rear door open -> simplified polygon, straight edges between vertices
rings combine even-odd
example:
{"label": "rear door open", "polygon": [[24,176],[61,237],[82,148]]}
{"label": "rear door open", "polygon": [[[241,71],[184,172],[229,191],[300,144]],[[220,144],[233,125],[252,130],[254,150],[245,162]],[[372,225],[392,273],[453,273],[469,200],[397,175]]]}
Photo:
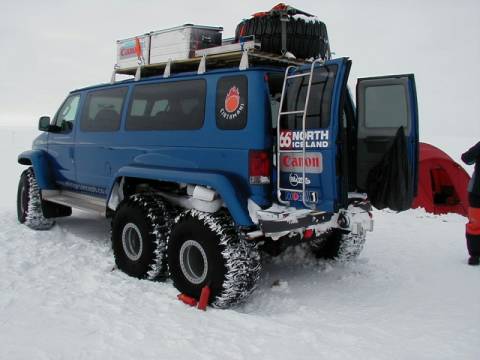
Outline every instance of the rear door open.
{"label": "rear door open", "polygon": [[340,175],[337,170],[338,156],[337,136],[339,129],[339,121],[342,99],[351,62],[346,58],[340,58],[320,64],[306,65],[288,73],[286,80],[278,126],[278,161],[277,194],[279,202],[299,208],[304,207],[332,213],[338,209],[341,198],[341,189]]}
{"label": "rear door open", "polygon": [[357,140],[357,146],[356,181],[358,190],[366,192],[373,205],[379,209],[388,208],[398,211],[409,209],[417,189],[418,147],[418,111],[414,76],[411,74],[359,79],[357,85],[357,119],[358,123]]}

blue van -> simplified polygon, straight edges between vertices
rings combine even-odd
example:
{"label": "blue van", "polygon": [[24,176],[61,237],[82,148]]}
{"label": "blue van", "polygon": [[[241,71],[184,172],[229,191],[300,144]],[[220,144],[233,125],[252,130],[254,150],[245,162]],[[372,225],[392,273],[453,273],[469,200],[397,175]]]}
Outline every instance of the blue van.
{"label": "blue van", "polygon": [[355,105],[347,86],[351,61],[347,58],[300,64],[263,61],[239,68],[218,66],[206,71],[183,71],[116,82],[72,91],[52,119],[40,117],[39,128],[44,132],[34,141],[32,149],[19,155],[18,162],[29,167],[21,176],[18,191],[18,220],[35,230],[53,227],[55,217],[69,216],[74,208],[97,212],[112,219],[112,247],[118,268],[131,276],[155,280],[169,278],[181,293],[197,298],[205,285],[211,289],[210,304],[223,309],[239,302],[252,292],[260,273],[262,253],[278,254],[289,245],[307,242],[318,257],[346,260],[358,256],[363,247],[367,231],[373,230],[371,206],[401,211],[409,208],[416,191],[418,147],[418,118],[414,76],[410,74],[358,79]]}

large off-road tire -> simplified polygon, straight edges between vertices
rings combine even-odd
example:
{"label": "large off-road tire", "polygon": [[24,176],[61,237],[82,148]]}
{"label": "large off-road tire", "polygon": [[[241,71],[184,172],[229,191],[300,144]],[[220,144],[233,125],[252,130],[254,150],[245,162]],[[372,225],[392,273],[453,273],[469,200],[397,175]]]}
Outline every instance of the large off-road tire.
{"label": "large off-road tire", "polygon": [[[325,24],[319,21],[309,21],[299,18],[290,17],[290,21],[287,22],[287,50],[292,53],[298,58],[302,59],[315,58],[321,57],[325,59],[330,57],[330,50],[327,31]],[[277,53],[281,53],[282,47],[282,39],[281,22],[279,16],[267,16],[255,17],[244,20],[237,26],[235,36],[236,42],[242,37],[254,35],[256,40],[261,42],[261,50],[266,52]]]}
{"label": "large off-road tire", "polygon": [[142,279],[162,280],[167,276],[166,245],[168,235],[172,222],[172,211],[160,196],[156,194],[145,193],[132,195],[120,203],[113,217],[112,222],[111,240],[116,264],[119,269],[131,276]]}
{"label": "large off-road tire", "polygon": [[183,293],[198,299],[204,286],[209,285],[211,291],[210,304],[218,308],[227,308],[239,303],[248,297],[254,289],[260,274],[261,267],[259,253],[255,244],[248,242],[240,237],[229,215],[225,214],[211,214],[193,210],[188,210],[178,216],[169,238],[168,245],[168,262],[170,275],[176,288]]}
{"label": "large off-road tire", "polygon": [[321,239],[314,239],[311,243],[312,252],[316,255],[317,258],[332,259],[340,261],[345,261],[352,260],[358,257],[363,249],[366,238],[366,233],[355,235],[350,232],[338,229],[333,229]]}
{"label": "large off-road tire", "polygon": [[52,219],[47,219],[44,215],[42,209],[42,200],[41,195],[35,176],[32,166],[24,171],[21,175],[18,187],[17,198],[17,215],[19,222],[24,224],[30,228],[36,230],[49,230],[56,222]]}

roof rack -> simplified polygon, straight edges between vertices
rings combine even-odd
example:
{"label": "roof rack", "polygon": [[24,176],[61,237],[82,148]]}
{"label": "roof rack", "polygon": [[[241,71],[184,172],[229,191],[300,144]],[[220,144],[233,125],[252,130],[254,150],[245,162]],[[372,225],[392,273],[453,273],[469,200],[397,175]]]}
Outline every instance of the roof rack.
{"label": "roof rack", "polygon": [[137,67],[123,68],[115,68],[113,72],[111,82],[114,83],[116,74],[130,75],[134,76],[137,81],[143,78],[154,76],[160,76],[169,77],[172,72],[179,73],[196,71],[200,74],[205,73],[209,69],[217,69],[238,66],[240,70],[244,70],[252,66],[274,66],[285,67],[291,65],[297,66],[312,62],[310,61],[260,51],[260,44],[252,40],[244,42],[236,43],[225,43],[221,46],[198,50],[195,51],[195,56],[191,58],[154,64],[145,64],[140,63]]}

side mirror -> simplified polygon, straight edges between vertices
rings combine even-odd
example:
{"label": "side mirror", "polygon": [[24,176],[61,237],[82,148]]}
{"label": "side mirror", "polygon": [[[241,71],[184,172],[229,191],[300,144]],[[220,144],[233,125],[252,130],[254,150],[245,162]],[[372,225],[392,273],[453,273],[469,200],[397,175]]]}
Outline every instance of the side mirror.
{"label": "side mirror", "polygon": [[49,116],[42,116],[41,118],[40,116],[38,128],[40,131],[44,131],[48,132],[50,129],[50,124],[51,120]]}

